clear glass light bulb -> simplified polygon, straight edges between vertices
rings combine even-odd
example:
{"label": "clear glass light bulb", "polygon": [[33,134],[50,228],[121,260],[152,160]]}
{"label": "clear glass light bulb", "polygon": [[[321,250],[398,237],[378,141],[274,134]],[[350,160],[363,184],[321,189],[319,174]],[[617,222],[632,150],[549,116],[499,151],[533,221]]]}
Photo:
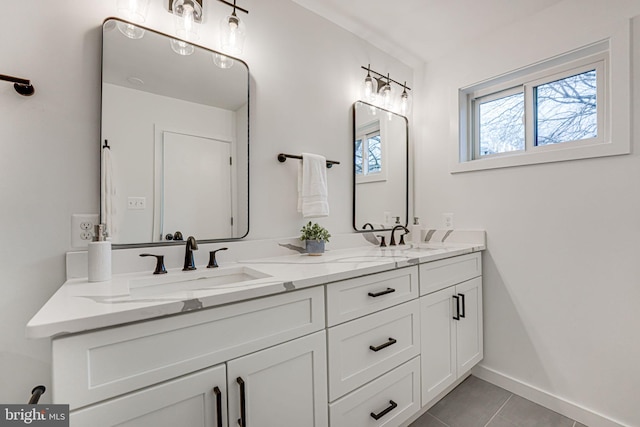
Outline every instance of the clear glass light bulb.
{"label": "clear glass light bulb", "polygon": [[233,55],[238,55],[242,53],[246,36],[246,27],[243,21],[238,18],[234,11],[232,14],[222,19],[220,25],[221,48],[223,52]]}
{"label": "clear glass light bulb", "polygon": [[177,53],[184,56],[192,54],[195,50],[194,46],[186,41],[197,41],[199,38],[197,21],[200,21],[202,17],[202,9],[199,4],[194,0],[174,0],[172,5],[173,11],[175,17],[176,35],[183,40],[170,40],[172,49]]}
{"label": "clear glass light bulb", "polygon": [[409,94],[405,88],[400,98],[400,113],[405,116],[410,113],[411,109],[411,98]]}
{"label": "clear glass light bulb", "polygon": [[391,108],[393,104],[391,87],[389,83],[386,83],[382,88],[380,92],[381,96],[381,101],[383,108],[387,109],[391,109]]}

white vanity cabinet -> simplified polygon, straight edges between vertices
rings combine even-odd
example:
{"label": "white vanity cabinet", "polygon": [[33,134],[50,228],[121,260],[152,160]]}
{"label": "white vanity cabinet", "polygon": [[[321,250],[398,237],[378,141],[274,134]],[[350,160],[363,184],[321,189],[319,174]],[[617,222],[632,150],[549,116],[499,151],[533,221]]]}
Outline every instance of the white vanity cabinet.
{"label": "white vanity cabinet", "polygon": [[327,320],[328,326],[329,406],[330,426],[335,427],[398,426],[420,409],[420,346],[418,284],[418,268],[413,266],[329,284],[327,286]]}
{"label": "white vanity cabinet", "polygon": [[426,405],[480,361],[483,355],[481,254],[475,253],[420,265],[420,280],[421,296],[420,300],[421,332],[422,398],[422,405]]}
{"label": "white vanity cabinet", "polygon": [[328,427],[327,400],[326,346],[326,332],[322,331],[227,362],[229,426],[252,427],[282,427],[286,426],[315,427]]}
{"label": "white vanity cabinet", "polygon": [[177,426],[204,427],[227,427],[226,400],[226,368],[224,364],[191,374],[113,399],[102,402],[74,411],[70,412],[70,425],[99,427],[114,426],[141,427],[173,427]]}
{"label": "white vanity cabinet", "polygon": [[53,339],[53,402],[70,404],[72,425],[76,427],[118,425],[148,427],[184,425],[189,426],[216,426],[219,412],[222,426],[237,426],[239,418],[244,421],[241,427],[290,425],[312,427],[327,427],[326,343],[323,287],[316,287],[211,309],[91,332],[61,337]]}

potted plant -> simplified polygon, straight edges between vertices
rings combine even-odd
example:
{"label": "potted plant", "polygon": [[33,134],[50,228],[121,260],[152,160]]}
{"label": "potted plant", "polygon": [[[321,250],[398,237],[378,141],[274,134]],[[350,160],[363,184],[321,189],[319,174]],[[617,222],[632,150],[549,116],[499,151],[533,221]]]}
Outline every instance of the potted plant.
{"label": "potted plant", "polygon": [[300,240],[305,241],[306,247],[306,252],[310,255],[320,255],[324,252],[325,246],[325,242],[329,242],[330,234],[325,228],[316,223],[309,221],[306,225],[302,227],[301,232]]}

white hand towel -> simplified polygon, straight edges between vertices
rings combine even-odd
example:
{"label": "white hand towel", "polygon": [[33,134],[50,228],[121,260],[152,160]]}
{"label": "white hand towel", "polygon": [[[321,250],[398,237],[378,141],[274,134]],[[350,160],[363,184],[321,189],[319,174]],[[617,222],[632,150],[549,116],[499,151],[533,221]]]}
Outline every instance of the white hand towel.
{"label": "white hand towel", "polygon": [[314,217],[323,217],[329,215],[328,192],[326,173],[326,158],[320,155],[306,153],[302,153],[302,160],[298,170],[298,210],[305,218]]}

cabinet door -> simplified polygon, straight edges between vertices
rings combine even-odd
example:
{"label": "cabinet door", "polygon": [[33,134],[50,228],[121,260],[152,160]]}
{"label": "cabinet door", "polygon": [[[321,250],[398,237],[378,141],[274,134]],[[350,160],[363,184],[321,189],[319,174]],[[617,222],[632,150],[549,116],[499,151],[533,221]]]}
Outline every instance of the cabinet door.
{"label": "cabinet door", "polygon": [[483,333],[482,310],[482,279],[480,277],[461,283],[456,286],[456,292],[460,299],[461,309],[461,320],[456,322],[457,328],[457,368],[458,376],[462,375],[468,371],[483,358]]}
{"label": "cabinet door", "polygon": [[453,297],[456,292],[453,286],[420,298],[421,310],[421,349],[422,383],[422,405],[426,404],[455,381],[457,377],[456,372],[456,354],[455,350],[456,340],[456,323],[453,319],[456,310]]}
{"label": "cabinet door", "polygon": [[224,364],[189,375],[186,375],[170,381],[75,411],[70,413],[70,425],[77,427],[173,427],[178,426],[201,427],[226,427],[226,377]]}
{"label": "cabinet door", "polygon": [[282,427],[286,426],[305,427],[328,427],[326,349],[325,331],[322,331],[227,362],[229,394],[228,398],[229,422],[230,426],[251,427]]}

